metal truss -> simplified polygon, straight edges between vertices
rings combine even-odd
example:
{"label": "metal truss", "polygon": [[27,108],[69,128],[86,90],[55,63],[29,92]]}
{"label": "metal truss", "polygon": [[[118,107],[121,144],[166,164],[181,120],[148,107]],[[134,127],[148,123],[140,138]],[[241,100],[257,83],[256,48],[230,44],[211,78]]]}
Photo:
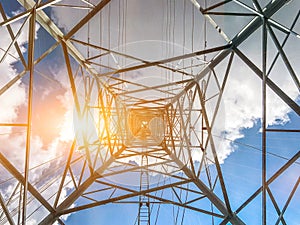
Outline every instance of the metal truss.
{"label": "metal truss", "polygon": [[[258,210],[261,214],[261,224],[269,224],[268,209],[277,212],[275,224],[290,224],[285,216],[291,201],[299,195],[299,150],[292,150],[293,156],[285,159],[285,163],[268,173],[268,162],[272,159],[272,151],[268,147],[268,134],[276,132],[299,134],[299,126],[292,130],[272,129],[267,126],[267,91],[272,91],[299,119],[300,111],[299,101],[290,96],[277,80],[273,80],[272,75],[278,64],[286,69],[284,76],[289,76],[299,96],[299,68],[295,67],[284,45],[292,38],[299,45],[299,35],[294,29],[300,14],[287,16],[291,24],[281,24],[276,15],[287,8],[293,6],[293,1],[283,0],[273,0],[264,5],[258,0],[245,1],[237,0],[214,1],[208,7],[205,1],[179,1],[192,7],[196,17],[202,18],[204,27],[222,40],[211,46],[179,54],[168,54],[162,59],[149,60],[125,50],[126,40],[122,42],[123,47],[117,48],[90,41],[91,29],[98,30],[105,20],[100,13],[118,12],[125,7],[127,0],[75,1],[71,4],[64,0],[18,0],[14,3],[22,9],[13,14],[0,4],[1,16],[0,29],[7,33],[10,39],[8,46],[1,46],[0,64],[5,64],[10,56],[15,59],[18,74],[0,86],[0,97],[6,94],[22,81],[26,84],[27,99],[23,122],[0,121],[0,126],[25,133],[22,168],[11,156],[5,146],[1,146],[0,155],[1,174],[0,189],[0,224],[24,224],[34,217],[37,224],[69,224],[62,218],[70,214],[109,204],[136,204],[136,220],[131,224],[159,224],[159,209],[165,205],[173,208],[173,224],[189,224],[184,217],[187,210],[202,216],[213,224],[249,224],[243,213],[248,210],[247,206],[255,201]],[[235,61],[261,80],[257,102],[261,106],[261,185],[237,206],[233,206],[229,187],[220,157],[219,146],[214,133],[219,122],[224,92],[232,87],[227,83],[231,76],[236,76]],[[35,126],[33,113],[35,104],[42,104],[33,91],[40,85],[38,79],[41,75],[51,80],[51,76],[39,72],[45,63],[51,63],[55,54],[59,54],[73,101],[75,137],[73,143],[64,143],[61,156],[41,162],[35,168],[30,166],[35,156],[31,154]],[[286,202],[282,207],[277,203],[276,190],[272,190],[272,183],[281,182],[281,176],[293,167],[298,171]],[[85,11],[86,13],[67,30],[60,27],[50,14],[54,8]],[[235,26],[233,18],[248,18],[247,23],[231,36],[217,21],[218,17],[230,18],[230,26]],[[131,78],[136,73],[146,73],[150,69],[162,74],[160,82],[150,82]],[[248,57],[247,40],[258,33],[259,60]],[[34,35],[39,28],[52,44],[39,47]],[[25,30],[28,34],[27,44],[19,44],[20,36]],[[273,59],[269,59],[269,48],[276,53]],[[102,22],[94,23],[99,16]],[[268,45],[273,42],[273,49]],[[238,10],[230,11],[231,7]],[[19,28],[14,27],[19,22]],[[282,41],[279,36],[284,36]]]}

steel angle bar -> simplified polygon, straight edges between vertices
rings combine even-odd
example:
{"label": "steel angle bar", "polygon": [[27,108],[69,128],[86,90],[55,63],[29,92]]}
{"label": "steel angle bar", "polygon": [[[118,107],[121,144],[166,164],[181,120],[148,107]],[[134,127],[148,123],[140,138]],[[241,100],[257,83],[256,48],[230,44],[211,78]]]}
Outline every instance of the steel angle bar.
{"label": "steel angle bar", "polygon": [[219,26],[212,18],[212,17],[205,13],[203,13],[203,9],[199,3],[198,4],[197,0],[190,0],[194,5],[203,15],[206,20],[208,20],[208,21],[217,31],[226,41],[228,43],[232,42],[231,41],[221,28]]}
{"label": "steel angle bar", "polygon": [[105,162],[88,178],[73,192],[57,207],[55,211],[51,213],[42,220],[39,224],[42,225],[47,225],[51,224],[59,218],[59,217],[62,213],[61,212],[65,210],[73,204],[84,192],[86,190],[92,185],[95,181],[115,160],[125,149],[125,146],[121,148]]}
{"label": "steel angle bar", "polygon": [[104,120],[104,129],[105,129],[108,140],[108,147],[111,154],[113,154],[113,149],[111,143],[111,136],[109,128],[109,122],[105,108],[103,96],[103,92],[101,91],[100,90],[99,96],[100,104],[102,109],[102,113]]}
{"label": "steel angle bar", "polygon": [[[300,151],[298,151],[294,156],[276,172],[266,181],[267,185],[269,185],[275,180],[285,171],[294,163],[297,161],[300,156]],[[238,213],[250,203],[253,199],[259,195],[262,190],[262,187],[260,187],[257,191],[248,198],[236,211],[236,213]]]}
{"label": "steel angle bar", "polygon": [[[134,84],[138,86],[142,86],[143,88],[135,90],[127,91],[120,93],[123,95],[135,93],[144,91],[153,90],[157,90],[157,91],[165,93],[165,92],[168,93],[167,91],[163,90],[160,89],[162,88],[176,85],[183,84],[189,82],[194,79],[187,79],[185,80],[177,81],[164,84],[153,86],[147,86],[135,83]],[[172,94],[171,92],[170,94]]]}
{"label": "steel angle bar", "polygon": [[14,46],[16,43],[17,45],[17,40],[21,34],[23,30],[25,25],[30,19],[30,18],[32,15],[30,17],[30,14],[22,24],[20,28],[18,30],[16,34],[10,43],[8,47],[5,51],[3,56],[1,57],[0,62],[1,64],[5,59],[6,57],[9,53],[9,51],[13,45]]}
{"label": "steel angle bar", "polygon": [[300,134],[300,128],[299,130],[297,129],[272,129],[268,128],[267,130],[266,128],[266,131],[271,132],[287,132],[298,133],[299,132]]}
{"label": "steel angle bar", "polygon": [[218,174],[221,187],[225,202],[227,208],[230,215],[232,213],[230,204],[223,176],[218,158],[217,153],[213,139],[211,128],[207,114],[203,95],[202,94],[199,84],[198,82],[196,85],[196,88],[198,92],[202,110],[202,113],[208,134],[208,138],[210,142],[212,151],[213,152],[214,160],[217,171]]}
{"label": "steel angle bar", "polygon": [[[300,116],[300,106],[281,90],[271,79],[267,77],[266,79],[266,83],[284,102]],[[237,55],[252,69],[252,71],[262,79],[263,79],[263,72],[251,61],[238,49],[236,47],[234,50]]]}
{"label": "steel angle bar", "polygon": [[[14,189],[10,195],[11,196],[7,199],[6,204],[7,206],[13,202],[14,200],[15,194],[16,196],[17,191],[21,185],[20,182],[17,182],[16,187],[15,185]],[[5,213],[2,211],[0,215],[0,219],[4,219],[2,218]],[[11,212],[11,214],[13,214],[14,208]],[[15,215],[10,215],[13,217]]]}
{"label": "steel angle bar", "polygon": [[79,101],[77,94],[76,86],[75,83],[73,75],[72,68],[68,53],[68,50],[65,42],[64,41],[62,42],[61,43],[63,50],[63,52],[65,60],[67,70],[68,74],[69,80],[71,87],[73,98],[76,110],[78,116],[81,117],[81,111]]}
{"label": "steel angle bar", "polygon": [[[76,112],[79,119],[80,120],[82,120],[82,112],[80,107],[79,98],[78,100],[77,90],[73,74],[70,59],[68,54],[68,50],[65,41],[62,41],[61,43],[65,60],[67,70],[69,81],[71,87],[73,99],[75,106]],[[90,173],[93,173],[93,168],[92,170],[91,165],[92,165],[90,155],[88,150],[86,150],[87,160],[88,160],[89,164]],[[84,139],[84,144],[86,149],[87,149],[87,144],[85,138]],[[81,135],[83,135],[82,132]]]}
{"label": "steel angle bar", "polygon": [[[19,20],[30,15],[31,13],[32,8],[35,7],[36,9],[36,11],[42,10],[43,9],[62,0],[50,0],[50,1],[43,3],[39,5],[36,5],[36,3],[31,5],[31,8],[27,9],[27,11],[20,13],[19,14],[4,21],[0,23],[0,26],[5,26],[10,25],[10,24]],[[25,0],[25,4],[27,4],[26,1],[27,0]]]}
{"label": "steel angle bar", "polygon": [[13,126],[20,127],[27,127],[28,124],[20,123],[0,123],[0,126],[10,126],[15,127]]}
{"label": "steel angle bar", "polygon": [[65,180],[67,173],[68,169],[70,166],[73,153],[75,148],[76,143],[75,139],[72,144],[71,148],[69,152],[68,158],[66,164],[62,177],[60,183],[56,196],[56,197],[54,201],[54,208],[56,208],[62,191]]}
{"label": "steel angle bar", "polygon": [[60,218],[57,220],[60,225],[65,225],[65,224]]}
{"label": "steel angle bar", "polygon": [[[192,170],[193,174],[195,174],[195,170],[192,159],[190,146],[189,142],[190,142],[187,132],[188,129],[187,128],[188,125],[186,124],[185,123],[183,115],[183,109],[181,104],[179,100],[178,101],[177,103],[179,108],[179,113],[180,119],[182,122],[181,129],[183,130],[183,134],[185,141],[187,144],[186,149],[187,147],[188,156],[191,168],[191,172]],[[188,121],[191,118],[187,118]]]}
{"label": "steel angle bar", "polygon": [[[262,23],[261,17],[257,16],[250,21],[230,42],[229,48],[227,48],[219,52],[219,54],[211,60],[203,70],[198,74],[196,76],[194,80],[197,82],[201,79],[207,74],[230,54],[232,50],[232,48],[235,48],[245,41],[245,40],[261,26],[263,22]],[[274,0],[269,3],[266,7],[264,13],[266,17],[270,17],[279,10],[286,4],[286,0]],[[184,89],[170,102],[171,104],[177,101],[177,99],[181,97],[180,96],[184,95],[185,92],[190,89],[195,85],[195,81],[188,83]],[[194,0],[190,0],[193,1],[196,6],[196,7],[200,8],[200,5]]]}
{"label": "steel angle bar", "polygon": [[[13,175],[22,185],[25,185],[25,179],[23,175],[16,169],[2,153],[0,153],[0,163],[5,167],[7,171]],[[38,190],[33,187],[29,182],[28,185],[28,191],[45,207],[48,211],[53,212],[55,211],[52,206],[48,203],[46,199],[45,200],[41,194],[40,194]]]}
{"label": "steel angle bar", "polygon": [[266,25],[268,29],[270,35],[278,51],[290,74],[298,90],[299,92],[300,90],[300,84],[297,76],[288,59],[277,38],[272,28],[269,23],[266,23]]}
{"label": "steel angle bar", "polygon": [[287,200],[278,218],[275,224],[276,225],[278,225],[280,223],[281,219],[285,218],[283,217],[286,210],[296,191],[299,185],[300,181],[300,176],[299,176],[292,190],[289,195]]}
{"label": "steel angle bar", "polygon": [[211,10],[219,7],[224,5],[225,4],[229,3],[230,2],[234,0],[224,0],[224,1],[217,3],[211,6],[204,9],[201,9],[201,12],[204,13]]}
{"label": "steel angle bar", "polygon": [[0,205],[1,205],[7,219],[10,225],[15,225],[15,224],[11,216],[9,211],[3,198],[1,192],[0,195]]}
{"label": "steel angle bar", "polygon": [[95,5],[88,0],[81,0],[82,2],[88,5],[93,8],[96,7]]}
{"label": "steel angle bar", "polygon": [[[0,89],[0,96],[12,86],[20,79],[26,75],[27,71],[27,66],[25,69],[16,76],[13,78]],[[34,65],[35,65],[41,61],[44,58],[52,52],[57,47],[59,43],[56,43],[41,55],[38,59],[34,61]]]}
{"label": "steel angle bar", "polygon": [[[26,62],[21,51],[17,41],[15,41],[14,45],[16,49],[22,63],[25,68],[27,68]],[[7,25],[7,29],[12,40],[14,40],[15,37],[12,29],[10,25]],[[3,19],[6,20],[7,20],[7,17],[1,3],[0,4],[0,12],[2,16]]]}
{"label": "steel angle bar", "polygon": [[207,15],[211,15],[226,16],[242,16],[240,17],[249,16],[257,16],[257,14],[251,13],[242,13],[226,12],[206,12],[202,14]]}
{"label": "steel angle bar", "polygon": [[73,5],[65,4],[54,4],[50,6],[53,7],[63,7],[77,9],[89,10],[93,8],[92,7],[86,6]]}
{"label": "steel angle bar", "polygon": [[[162,104],[173,97],[168,97],[166,98],[160,98],[151,100],[147,100],[141,99],[140,100],[130,104],[125,104],[128,106],[134,106],[143,107],[141,106],[140,105],[152,103],[152,104],[163,105],[165,104]],[[158,102],[162,102],[161,104]]]}
{"label": "steel angle bar", "polygon": [[32,113],[33,97],[33,93],[34,65],[34,43],[35,39],[34,37],[36,29],[35,25],[36,23],[35,18],[36,20],[36,8],[34,7],[31,12],[30,22],[29,27],[29,36],[28,47],[29,45],[28,54],[28,63],[29,77],[28,98],[27,121],[26,145],[25,154],[24,178],[25,179],[24,184],[23,195],[23,199],[22,204],[23,202],[22,213],[22,224],[25,225],[26,223],[26,216],[28,187],[29,183],[29,174],[30,156],[31,142],[32,120]]}
{"label": "steel angle bar", "polygon": [[[100,57],[111,53],[114,54],[127,58],[141,62],[146,64],[152,62],[130,55],[126,54],[116,51],[99,46],[91,44],[77,39],[71,38],[68,40],[87,46],[100,50],[106,51],[105,53],[94,56],[87,59],[88,62],[89,60],[90,62],[88,63],[93,63],[90,60],[97,58],[101,58]],[[173,72],[177,72],[188,76],[191,76],[192,74],[181,71],[182,69],[183,68],[177,69],[176,69],[162,65],[158,65],[156,66],[164,69],[169,70]]]}
{"label": "steel angle bar", "polygon": [[[266,153],[267,149],[267,145],[266,126],[267,126],[266,115],[267,106],[266,105],[267,95],[266,91],[267,91],[266,81],[267,75],[267,29],[266,20],[264,20],[262,35],[262,84],[261,99],[262,105],[261,126],[262,130],[261,141],[261,146],[262,150],[261,157],[262,163],[261,167],[262,171],[261,173],[262,179],[261,177],[262,185],[262,225],[266,225],[267,221],[267,185],[266,181],[267,173],[267,157]],[[259,8],[259,4],[257,2],[257,8]]]}
{"label": "steel angle bar", "polygon": [[[255,7],[256,9],[251,8],[251,7],[239,0],[232,0],[235,2],[239,5],[248,10],[254,14],[262,18],[268,19],[267,20],[270,24],[271,25],[281,31],[287,34],[291,34],[298,38],[300,38],[300,35],[291,28],[290,29],[286,27],[278,22],[269,17],[265,17],[264,11],[265,10],[261,8],[257,1],[253,1],[253,4],[255,4]],[[289,0],[286,2],[291,1]]]}
{"label": "steel angle bar", "polygon": [[[267,191],[269,196],[276,211],[278,215],[279,217],[281,213],[281,212],[277,203],[274,196],[273,195],[269,187],[267,187]],[[284,217],[281,217],[281,222],[283,225],[287,225],[287,223],[285,221]]]}
{"label": "steel angle bar", "polygon": [[[219,109],[226,84],[231,68],[233,60],[234,54],[234,52],[232,52],[229,59],[228,63],[223,80],[222,85],[220,89],[220,90],[216,105],[210,125],[211,129],[214,127],[215,120],[216,120]],[[205,146],[205,148],[208,144],[209,139],[207,139]],[[200,174],[200,171],[199,172]]]}
{"label": "steel angle bar", "polygon": [[146,195],[153,199],[154,199],[167,203],[177,206],[197,212],[213,216],[214,217],[223,218],[224,216],[213,212],[202,209],[198,208],[200,207],[196,207],[186,204],[188,203],[181,203],[171,200],[162,198],[162,197],[152,195],[148,194]]}
{"label": "steel angle bar", "polygon": [[[114,77],[110,77],[110,79],[111,79],[125,83],[130,84],[135,86],[140,87],[140,89],[132,90],[125,91],[121,90],[120,91],[118,94],[119,95],[126,95],[139,92],[150,90],[150,89],[158,91],[164,93],[168,94],[172,94],[171,92],[163,90],[158,89],[160,88],[167,87],[171,85],[180,84],[177,82],[175,82],[171,84],[167,84],[154,86],[150,87],[149,86],[134,82],[123,79],[118,78]],[[182,83],[184,83],[184,81],[179,81]]]}
{"label": "steel angle bar", "polygon": [[[143,166],[136,166],[131,168],[125,169],[124,169],[117,171],[107,173],[102,175],[101,178],[107,178],[107,177],[116,175],[129,172],[136,172],[142,169],[144,169],[147,167]],[[180,177],[176,175],[173,175],[169,173],[161,171],[162,170],[147,168],[148,171],[171,177],[175,179],[183,180],[187,180],[184,178]],[[152,167],[160,165],[164,165],[167,163],[165,162],[160,162],[162,163],[149,164],[148,168],[149,167]]]}
{"label": "steel angle bar", "polygon": [[184,172],[187,177],[191,178],[193,182],[207,197],[216,207],[225,217],[229,216],[230,218],[230,222],[235,225],[236,224],[240,225],[245,223],[235,215],[235,213],[230,214],[226,206],[218,196],[214,193],[199,179],[193,173],[181,160],[170,151],[166,145],[167,144],[163,144],[164,149],[169,155],[172,160],[181,168],[182,172]]}
{"label": "steel angle bar", "polygon": [[[64,34],[56,25],[47,15],[43,10],[39,10],[36,14],[36,19],[47,32],[59,43],[64,39]],[[65,42],[67,46],[69,51],[68,51],[71,56],[82,66],[90,73],[94,75],[97,74],[95,70],[91,65],[87,64],[85,59],[78,49],[71,43],[69,39],[66,39]],[[37,3],[33,0],[17,0],[19,3],[27,9],[29,9],[33,8],[36,4]],[[87,17],[83,18],[84,23],[81,20],[81,22],[80,27],[77,23],[76,30],[74,26],[73,32],[76,32],[83,24],[87,22]],[[103,4],[105,1],[102,3],[100,2],[97,9],[99,10],[103,9],[99,6]],[[105,86],[99,79],[98,82],[102,83],[103,86]],[[97,11],[93,11],[94,14]],[[69,35],[71,34],[70,32]]]}
{"label": "steel angle bar", "polygon": [[[279,51],[274,58],[274,59],[271,64],[268,71],[267,75],[269,75],[271,72],[280,54]],[[300,10],[299,10],[290,28],[290,30],[294,30],[293,29],[297,22],[299,18],[300,14]],[[281,45],[282,50],[285,45],[290,35],[290,33],[288,33],[283,41]]]}
{"label": "steel angle bar", "polygon": [[89,22],[91,18],[92,18],[108,4],[111,0],[102,0],[99,4],[94,7],[85,17],[70,30],[64,37],[66,40],[70,38],[80,29],[88,22]]}
{"label": "steel angle bar", "polygon": [[189,183],[192,181],[190,180],[183,180],[185,181],[180,181],[178,182],[157,187],[150,188],[146,190],[138,191],[117,185],[105,182],[99,181],[97,182],[99,183],[126,191],[131,193],[112,198],[103,200],[93,203],[85,205],[79,206],[69,209],[65,209],[65,210],[61,212],[61,215],[70,213],[98,206],[103,205],[130,198],[139,196],[140,195],[147,195],[152,192],[154,192],[168,188],[170,188],[175,185],[180,185],[184,184]]}
{"label": "steel angle bar", "polygon": [[169,58],[160,60],[159,61],[149,62],[143,64],[125,68],[114,71],[101,74],[98,75],[98,77],[106,76],[124,72],[126,72],[141,69],[156,66],[167,63],[184,59],[195,57],[206,54],[220,51],[226,49],[230,48],[232,46],[229,44],[221,46],[208,49],[182,55]]}
{"label": "steel angle bar", "polygon": [[147,104],[151,103],[157,105],[157,106],[150,107],[151,108],[163,108],[165,106],[165,102],[166,100],[171,98],[172,97],[167,98],[163,98],[153,99],[146,100],[142,98],[138,98],[133,96],[122,96],[124,97],[122,101],[125,102],[127,107],[134,106],[141,108],[150,108],[148,107],[150,106],[143,106],[143,104]]}

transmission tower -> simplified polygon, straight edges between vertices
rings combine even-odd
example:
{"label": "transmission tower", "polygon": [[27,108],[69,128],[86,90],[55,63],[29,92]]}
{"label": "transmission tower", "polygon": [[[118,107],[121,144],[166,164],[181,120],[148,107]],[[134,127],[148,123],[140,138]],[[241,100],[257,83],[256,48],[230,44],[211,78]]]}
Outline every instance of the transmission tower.
{"label": "transmission tower", "polygon": [[[299,187],[299,120],[300,111],[299,100],[299,70],[300,32],[299,28],[300,2],[296,0],[140,0],[17,0],[1,1],[0,40],[0,66],[2,74],[0,80],[0,127],[1,131],[0,168],[0,224],[74,224],[71,217],[93,210],[101,210],[112,205],[129,207],[128,218],[111,218],[112,223],[146,225],[167,224],[251,224],[257,216],[260,224],[299,224]],[[253,124],[261,127],[257,134],[259,141],[249,138],[247,143],[241,143],[239,138],[230,138]],[[242,128],[233,126],[239,123],[238,110],[243,107],[242,113],[253,115]],[[240,157],[238,164],[234,165],[226,162],[235,154]],[[71,140],[65,137],[70,127],[73,131]],[[237,150],[238,145],[245,150]]]}

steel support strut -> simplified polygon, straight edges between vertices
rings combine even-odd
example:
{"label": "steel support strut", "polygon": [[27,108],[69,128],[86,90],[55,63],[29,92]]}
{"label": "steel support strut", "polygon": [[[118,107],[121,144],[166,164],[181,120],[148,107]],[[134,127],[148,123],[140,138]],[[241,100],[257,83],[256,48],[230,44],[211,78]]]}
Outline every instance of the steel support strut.
{"label": "steel support strut", "polygon": [[[24,186],[25,186],[25,179],[23,175],[16,169],[2,153],[0,153],[0,162],[7,170],[10,173]],[[31,194],[33,196],[50,212],[54,212],[55,211],[53,208],[47,201],[39,192],[34,186],[29,183],[28,184],[28,190]]]}
{"label": "steel support strut", "polygon": [[44,220],[39,223],[41,225],[47,225],[51,224],[58,219],[58,218],[61,214],[61,212],[69,207],[83,194],[85,190],[91,186],[95,181],[115,160],[115,158],[119,156],[125,149],[125,147],[123,147],[118,150],[116,154],[112,156],[97,169],[94,174],[93,174],[87,179],[73,192],[56,208],[55,212],[52,213],[47,216]]}
{"label": "steel support strut", "polygon": [[[205,68],[195,77],[195,81],[199,81],[215,67],[227,57],[233,49],[237,49],[238,46],[242,43],[253,33],[262,26],[263,22],[259,15],[251,20],[245,28],[232,39],[230,43],[233,48],[226,49],[221,51],[215,58],[211,60]],[[300,107],[291,99],[274,84],[271,80],[267,79],[266,82],[277,95],[288,105],[300,116]],[[269,18],[279,10],[286,4],[287,0],[274,0],[267,5],[264,10],[264,14],[266,18]],[[185,94],[187,90],[191,89],[196,83],[193,81],[187,84],[185,88],[170,101],[170,103],[176,102],[178,98]],[[247,58],[251,62],[251,61]]]}
{"label": "steel support strut", "polygon": [[31,14],[29,30],[29,42],[28,59],[29,81],[28,100],[27,125],[26,148],[25,157],[25,161],[24,176],[25,180],[23,192],[23,201],[22,220],[22,224],[25,225],[26,223],[27,215],[26,217],[27,199],[27,195],[29,180],[28,182],[29,174],[29,166],[30,160],[29,162],[30,152],[31,133],[32,127],[32,111],[33,91],[33,87],[34,65],[34,45],[35,37],[36,11],[36,7],[33,7]]}
{"label": "steel support strut", "polygon": [[[197,95],[200,101],[202,115],[204,120],[205,126],[208,132],[208,138],[213,153],[215,166],[216,166],[219,179],[222,191],[225,201],[225,203],[208,187],[199,178],[195,173],[192,165],[193,161],[189,153],[189,160],[188,160],[191,164],[191,169],[177,156],[180,154],[175,154],[169,148],[168,143],[163,143],[163,148],[169,156],[177,165],[183,171],[186,176],[193,180],[195,184],[204,194],[217,209],[223,214],[225,218],[229,218],[229,221],[233,224],[244,224],[244,222],[235,215],[231,210],[230,204],[224,182],[222,173],[217,154],[213,140],[211,132],[211,128],[208,119],[205,108],[205,100],[198,83],[195,83],[194,91],[194,95]],[[173,131],[174,127],[170,119],[168,119],[168,126],[170,130],[169,133],[171,145],[174,152],[175,148],[174,142]],[[180,111],[181,112],[177,112],[181,115],[180,119],[182,120],[181,124],[185,124],[183,116],[182,117],[183,109],[180,99],[175,104],[177,104]],[[171,112],[175,108],[170,104]],[[190,151],[189,146],[187,146],[187,150]],[[186,130],[185,126],[181,129]],[[190,138],[185,137],[186,141]],[[189,91],[185,94],[188,95]],[[169,110],[167,107],[167,113]],[[205,149],[203,153],[205,155]],[[185,96],[182,96],[183,99]],[[184,135],[187,136],[187,134]]]}
{"label": "steel support strut", "polygon": [[267,173],[267,167],[266,162],[267,164],[266,155],[266,147],[267,143],[266,134],[266,89],[267,64],[267,37],[266,22],[264,18],[262,37],[262,53],[263,51],[262,58],[262,70],[263,74],[262,85],[262,189],[263,187],[262,194],[262,225],[266,225],[267,221],[266,215],[266,200],[267,196],[266,195],[267,185],[266,181]]}
{"label": "steel support strut", "polygon": [[10,225],[15,225],[15,224],[7,207],[1,193],[0,194],[0,202],[1,206]]}
{"label": "steel support strut", "polygon": [[219,197],[215,195],[200,179],[196,177],[194,173],[176,156],[173,154],[171,150],[170,151],[164,142],[163,147],[164,149],[170,157],[181,169],[187,177],[189,177],[193,182],[206,196],[220,211],[225,217],[229,217],[232,224],[240,225],[244,225],[245,223],[241,220],[234,214],[230,215],[226,206]]}

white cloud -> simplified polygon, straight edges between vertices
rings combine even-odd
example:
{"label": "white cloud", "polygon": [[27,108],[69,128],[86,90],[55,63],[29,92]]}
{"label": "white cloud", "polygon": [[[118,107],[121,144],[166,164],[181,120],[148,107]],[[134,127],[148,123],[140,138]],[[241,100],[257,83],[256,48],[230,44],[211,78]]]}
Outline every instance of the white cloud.
{"label": "white cloud", "polygon": [[[43,166],[39,166],[44,163],[60,155],[65,154],[70,145],[71,136],[66,136],[66,133],[71,133],[65,130],[70,128],[69,124],[65,125],[63,124],[57,136],[45,147],[42,137],[37,134],[31,135],[30,148],[30,168],[37,166],[38,168],[29,172],[29,180],[33,183],[41,179],[43,175],[43,171],[47,170],[52,164],[48,163]],[[22,123],[26,120],[26,116],[28,96],[27,83],[23,83],[23,79],[19,79],[16,83],[0,96],[0,123]],[[1,152],[21,173],[24,169],[25,150],[26,136],[26,128],[0,127],[0,134]],[[14,65],[17,61],[18,56],[14,46],[13,46],[4,60],[0,65],[1,76],[0,77],[0,86],[1,88],[14,77],[18,75],[18,72]],[[14,179],[6,182],[1,185],[1,191],[6,200],[13,191],[13,188],[16,183]],[[0,47],[5,50],[9,46],[11,39],[7,31],[6,27],[1,27],[0,32],[1,40]],[[25,47],[28,40],[28,30],[25,24],[24,30],[21,33],[18,39],[18,43],[23,53],[26,53],[27,49]],[[46,211],[41,210],[31,216],[27,224],[35,224],[45,216]],[[57,191],[60,180],[58,180],[42,194],[47,199]],[[9,179],[12,175],[8,173],[5,169],[1,167],[1,181]],[[40,205],[35,199],[28,205],[29,211],[34,210]],[[12,29],[16,33],[21,24],[19,21],[12,24]],[[61,201],[67,196],[67,191],[64,187],[62,191]],[[11,209],[17,207],[18,202],[14,201],[9,207]],[[46,91],[40,99],[44,99],[49,93]],[[35,38],[37,38],[37,32],[41,26],[37,25]],[[0,49],[0,59],[5,53]],[[67,113],[66,115],[65,123],[69,122]],[[71,183],[66,188],[72,188]],[[56,160],[57,165],[61,159]],[[68,175],[67,180],[71,179]]]}
{"label": "white cloud", "polygon": [[[248,71],[243,71],[242,67],[238,67],[239,69],[235,73],[230,75],[228,82],[227,88],[224,94],[224,123],[221,128],[216,127],[217,135],[223,135],[226,139],[233,140],[243,137],[243,129],[253,127],[261,117],[261,90],[256,87],[261,87],[261,80],[257,79],[254,74]],[[31,143],[31,167],[39,164],[49,159],[54,158],[61,153],[60,148],[62,142],[72,140],[74,136],[73,127],[73,112],[74,108],[73,99],[68,79],[67,72],[64,68],[57,71],[52,71],[56,80],[58,80],[66,91],[63,95],[57,96],[58,99],[65,108],[64,117],[60,132],[47,148],[43,150],[43,140],[38,136],[33,136]],[[19,80],[9,91],[0,96],[0,106],[6,110],[0,110],[0,122],[14,122],[18,117],[18,110],[20,106],[26,102],[26,91],[24,85]],[[7,148],[3,151],[12,162],[22,171],[24,162],[24,151],[25,135],[4,135],[0,137],[1,143]],[[272,92],[268,92],[268,125],[283,124],[289,121],[288,115],[289,109],[279,98],[275,97]],[[68,29],[69,30],[86,12],[82,11],[77,11],[81,13],[74,14],[73,10],[68,11],[65,9],[54,8],[53,11],[58,25]],[[12,64],[15,60],[9,55],[4,62],[0,66],[0,70],[2,73],[0,77],[0,85],[2,86],[17,73]],[[220,160],[222,163],[235,148],[235,146],[226,140],[216,144]],[[290,96],[295,99],[299,93],[295,89],[290,81],[277,74],[276,79],[278,78],[284,90],[290,91]],[[58,182],[49,188],[45,196],[48,196],[57,190]],[[26,43],[28,35],[24,32],[19,39],[19,43],[23,44]],[[36,180],[40,179],[41,173],[37,171],[31,175],[31,179]],[[1,43],[4,49],[9,45],[8,38],[2,38],[6,41]],[[8,37],[8,33],[0,29],[0,37]],[[99,39],[98,34],[91,34],[93,40]],[[11,186],[5,190],[8,194],[12,191]],[[31,223],[35,224],[39,217],[32,219]],[[67,196],[66,189],[63,189],[63,197]],[[80,40],[84,32],[77,35]],[[222,129],[224,126],[227,132],[224,134]],[[199,158],[202,156],[195,153],[195,157]],[[16,55],[15,50],[10,53]],[[236,74],[243,74],[243,76],[236,76]],[[43,96],[49,95],[46,91]],[[27,50],[22,48],[23,51]]]}
{"label": "white cloud", "polygon": [[[0,107],[6,110],[0,110],[0,122],[11,122],[17,118],[18,114],[18,107],[24,103],[26,99],[25,87],[22,85],[21,81],[19,81],[7,91],[0,96]],[[16,60],[11,55],[7,55],[3,62],[0,65],[1,76],[0,77],[0,86],[1,88],[10,80],[17,75],[17,72],[12,65]],[[0,28],[1,44],[1,48],[7,50],[10,40],[9,34],[7,32],[5,27]],[[22,34],[18,40],[20,44],[24,44],[27,40]],[[11,129],[1,127],[0,132],[6,131]],[[0,50],[0,58],[4,57],[4,51]],[[9,52],[16,57],[16,51],[14,50]]]}
{"label": "white cloud", "polygon": [[[233,69],[237,72],[230,75],[223,98],[225,109],[225,115],[223,118],[225,121],[225,128],[226,132],[224,136],[225,137],[223,150],[220,156],[222,162],[237,146],[233,144],[230,144],[228,140],[234,141],[244,137],[243,129],[253,128],[258,123],[259,123],[262,117],[262,96],[261,98],[262,91],[261,87],[263,82],[252,72],[240,66],[237,66]],[[276,125],[283,125],[290,121],[288,113],[292,111],[291,110],[288,105],[281,100],[273,91],[267,88],[266,117],[267,126]],[[276,79],[277,83],[292,99],[296,100],[299,94],[288,76],[282,76],[282,73],[278,72],[273,75],[272,79]]]}
{"label": "white cloud", "polygon": [[[228,81],[226,90],[223,97],[224,111],[225,115],[219,116],[219,120],[214,129],[215,135],[222,136],[228,140],[217,141],[218,152],[221,163],[234,150],[236,146],[229,142],[228,139],[233,141],[243,137],[243,129],[252,128],[260,120],[262,115],[261,108],[261,82],[252,71],[244,68],[248,67],[240,61],[238,64],[234,65]],[[267,125],[279,124],[283,125],[289,121],[288,113],[291,111],[288,106],[270,90],[267,91]],[[53,11],[53,16],[59,25],[68,30],[87,13],[83,10],[76,13],[71,9],[55,8]],[[127,26],[127,37],[135,36],[133,40],[144,40],[146,35],[135,31],[142,27],[145,22],[145,17],[141,18],[136,16],[142,16],[137,14],[128,14],[126,20],[133,21],[132,26]],[[280,70],[270,77],[277,82],[280,86],[292,99],[296,99],[299,94],[294,85],[287,76],[282,76],[283,72]],[[255,44],[256,48],[247,49],[248,53],[256,60],[260,54],[261,49]],[[87,36],[87,31],[85,27],[75,34],[75,38],[86,40]],[[89,36],[92,41],[99,42],[100,37],[98,32],[90,32]],[[105,45],[107,36],[105,32],[107,27],[105,18],[101,29],[105,33],[101,44]],[[118,27],[117,15],[111,18],[112,31]],[[114,38],[119,35],[118,32],[111,36],[111,46],[117,46],[117,40]],[[157,31],[162,27],[156,26],[157,32],[157,36],[150,35],[146,36],[155,39],[162,38],[161,33]],[[98,16],[90,23],[90,27],[97,26],[95,22],[99,22],[99,17]],[[104,17],[109,15],[106,7],[102,12]],[[156,10],[157,18],[160,18],[161,10]],[[175,29],[176,37],[180,35],[180,29]],[[190,40],[186,40],[186,46],[191,45]],[[155,33],[152,28],[145,31],[146,33],[150,30]],[[190,28],[187,24],[185,29],[189,30]],[[145,2],[134,3],[143,5]],[[209,45],[215,41],[211,39]],[[272,44],[268,47],[273,50]],[[84,55],[86,50],[81,49]],[[113,2],[110,8],[114,8]],[[174,40],[179,42],[180,38]],[[226,131],[224,135],[224,128]]]}

